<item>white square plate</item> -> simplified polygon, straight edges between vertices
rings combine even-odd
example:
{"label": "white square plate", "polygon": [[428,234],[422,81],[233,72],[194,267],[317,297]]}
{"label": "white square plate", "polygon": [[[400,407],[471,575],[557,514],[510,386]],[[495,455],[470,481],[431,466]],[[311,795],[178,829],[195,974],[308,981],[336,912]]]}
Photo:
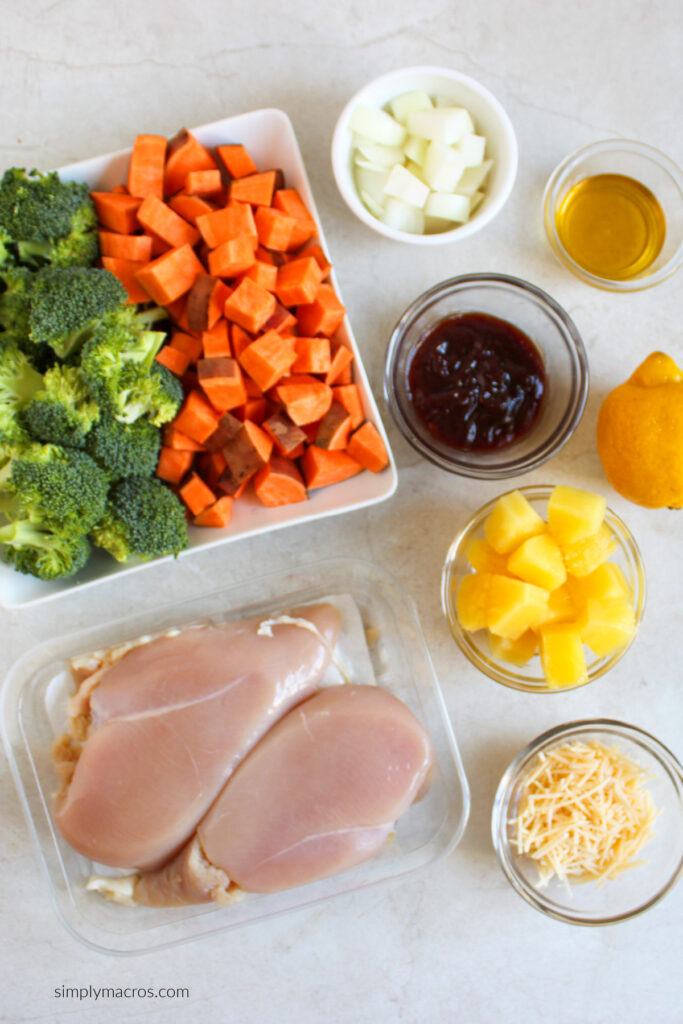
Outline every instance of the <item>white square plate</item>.
{"label": "white square plate", "polygon": [[[249,492],[235,503],[231,524],[223,529],[189,527],[189,547],[179,558],[191,557],[193,552],[271,530],[365,507],[390,497],[397,487],[397,474],[394,459],[361,360],[356,342],[347,317],[340,329],[340,336],[354,352],[354,381],[359,387],[366,416],[378,429],[387,447],[390,463],[379,475],[366,471],[342,483],[311,492],[309,501],[272,509],[265,507]],[[229,143],[243,143],[260,169],[282,168],[287,186],[297,188],[318,226],[318,243],[328,252],[296,137],[288,115],[277,109],[263,109],[221,120],[191,130],[201,143],[209,147]],[[162,559],[122,566],[105,553],[95,551],[87,566],[73,578],[49,583],[18,573],[9,566],[0,563],[0,604],[6,607],[25,606],[83,589],[111,576],[137,571]],[[59,168],[61,179],[86,182],[92,189],[107,190],[125,181],[130,150],[124,150]],[[333,270],[330,279],[343,302]]]}

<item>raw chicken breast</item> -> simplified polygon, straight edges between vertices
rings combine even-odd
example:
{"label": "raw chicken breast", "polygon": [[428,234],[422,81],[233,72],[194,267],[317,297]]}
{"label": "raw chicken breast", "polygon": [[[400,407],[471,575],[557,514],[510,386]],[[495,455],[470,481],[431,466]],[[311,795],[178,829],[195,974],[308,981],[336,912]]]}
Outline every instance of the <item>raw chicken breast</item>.
{"label": "raw chicken breast", "polygon": [[67,791],[58,798],[56,820],[61,833],[76,850],[103,864],[149,870],[164,864],[182,848],[241,760],[281,716],[320,687],[342,620],[334,605],[320,604],[291,612],[313,624],[326,643],[312,629],[293,624],[274,624],[271,635],[257,634],[262,619],[188,629],[132,648],[104,672],[90,699],[92,723]]}
{"label": "raw chicken breast", "polygon": [[384,845],[396,822],[426,786],[432,766],[432,751],[427,733],[409,709],[392,694],[373,686],[345,685],[324,689],[287,714],[253,749],[199,825],[196,837],[167,867],[141,877],[134,889],[135,902],[160,906],[224,898],[227,879],[246,891],[268,893],[302,885],[347,869],[373,856]]}

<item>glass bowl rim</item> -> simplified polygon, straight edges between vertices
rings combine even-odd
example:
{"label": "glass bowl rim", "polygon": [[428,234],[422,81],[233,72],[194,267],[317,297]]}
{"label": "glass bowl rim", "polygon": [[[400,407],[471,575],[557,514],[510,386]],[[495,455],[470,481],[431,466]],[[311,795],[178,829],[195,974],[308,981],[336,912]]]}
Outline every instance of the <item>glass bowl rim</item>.
{"label": "glass bowl rim", "polygon": [[604,290],[626,293],[643,290],[655,286],[675,273],[683,263],[683,234],[675,251],[664,265],[653,274],[640,276],[627,281],[618,281],[593,274],[574,261],[562,244],[555,223],[554,212],[560,192],[568,175],[583,161],[600,153],[621,150],[627,150],[650,160],[669,176],[673,184],[677,187],[683,204],[683,171],[667,154],[655,147],[637,141],[624,138],[614,138],[591,143],[570,153],[555,167],[547,181],[542,198],[542,209],[545,232],[552,251],[560,264],[587,283]]}
{"label": "glass bowl rim", "polygon": [[[520,278],[505,274],[479,272],[455,276],[438,283],[422,293],[408,306],[393,328],[387,347],[383,378],[384,396],[395,423],[405,440],[428,461],[442,469],[466,477],[485,480],[507,479],[534,470],[560,451],[574,433],[584,412],[589,390],[589,364],[582,338],[573,320],[558,302],[542,289]],[[545,441],[526,456],[511,459],[496,466],[477,465],[475,461],[460,462],[460,458],[478,454],[453,450],[453,457],[446,457],[428,445],[426,440],[416,435],[405,420],[393,386],[395,364],[403,341],[410,326],[424,310],[439,299],[477,285],[497,287],[513,292],[530,301],[534,301],[553,317],[574,367],[576,377],[568,405],[559,424]]]}
{"label": "glass bowl rim", "polygon": [[541,891],[528,883],[514,868],[508,855],[509,845],[506,839],[505,820],[510,796],[524,769],[537,754],[564,739],[578,738],[589,733],[607,733],[612,736],[624,738],[645,750],[662,768],[671,781],[678,796],[683,818],[683,767],[671,750],[649,732],[635,725],[612,718],[595,718],[574,720],[554,727],[537,736],[526,745],[507,766],[497,787],[491,814],[491,833],[492,841],[501,869],[514,890],[533,907],[555,920],[588,927],[597,927],[621,922],[639,915],[658,903],[675,885],[683,873],[683,848],[675,870],[649,899],[630,910],[594,918],[559,908],[545,899]]}
{"label": "glass bowl rim", "polygon": [[448,548],[443,567],[441,581],[441,598],[442,608],[452,635],[458,647],[473,666],[498,684],[523,692],[537,694],[560,694],[587,686],[605,674],[619,662],[636,638],[645,609],[647,589],[646,576],[643,558],[635,538],[626,524],[617,513],[607,506],[605,516],[606,522],[615,530],[620,546],[625,549],[635,566],[636,584],[634,591],[634,610],[636,627],[633,635],[625,646],[610,656],[599,659],[597,666],[588,672],[586,681],[571,686],[555,687],[536,685],[519,670],[514,672],[514,667],[504,668],[485,657],[479,646],[470,639],[470,634],[461,628],[454,613],[449,615],[449,609],[455,607],[451,597],[454,579],[453,567],[464,541],[479,528],[502,496],[517,490],[530,501],[548,498],[555,485],[539,484],[519,487],[498,495],[479,508],[456,535]]}

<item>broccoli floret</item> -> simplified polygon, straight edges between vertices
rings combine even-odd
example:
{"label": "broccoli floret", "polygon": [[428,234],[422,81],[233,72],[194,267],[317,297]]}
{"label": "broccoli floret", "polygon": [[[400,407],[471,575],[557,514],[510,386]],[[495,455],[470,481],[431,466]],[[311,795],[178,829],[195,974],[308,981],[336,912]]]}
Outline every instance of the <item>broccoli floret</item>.
{"label": "broccoli floret", "polygon": [[29,320],[31,291],[36,275],[24,267],[9,265],[0,271],[0,278],[5,286],[0,298],[0,323],[5,329],[0,335],[0,343],[12,342],[25,352],[35,367],[42,372],[54,364],[56,357],[52,349],[46,344],[34,344],[29,337]]}
{"label": "broccoli floret", "polygon": [[13,262],[13,255],[11,245],[12,240],[8,231],[4,228],[0,226],[0,268],[7,266]]}
{"label": "broccoli floret", "polygon": [[20,418],[20,413],[35,393],[42,385],[43,379],[24,353],[14,342],[0,341],[0,439],[12,443],[20,443],[29,440]]}
{"label": "broccoli floret", "polygon": [[100,413],[97,403],[92,399],[78,367],[59,365],[47,371],[43,377],[43,385],[33,396],[20,414],[20,422],[36,440],[66,447],[82,447],[93,424],[98,420]]}
{"label": "broccoli floret", "polygon": [[159,429],[143,417],[130,424],[122,423],[110,416],[104,416],[92,428],[85,441],[85,450],[109,475],[114,480],[135,476],[143,477],[153,475],[156,469],[161,441]]}
{"label": "broccoli floret", "polygon": [[0,296],[0,324],[4,329],[0,335],[0,344],[11,342],[17,345],[29,357],[35,368],[42,372],[55,363],[56,355],[47,344],[33,344],[29,335],[30,295],[36,275],[25,267],[8,265],[0,271],[0,278],[5,286]]}
{"label": "broccoli floret", "polygon": [[88,560],[91,550],[90,542],[86,536],[65,536],[27,520],[20,520],[0,528],[0,550],[5,561],[12,563],[18,571],[49,581],[72,576],[82,568]]}
{"label": "broccoli floret", "polygon": [[148,330],[149,321],[166,316],[163,310],[154,309],[135,314],[129,307],[104,318],[82,350],[81,367],[88,386],[103,410],[121,422],[132,423],[144,416],[157,427],[173,418],[183,400],[182,387],[173,374],[153,361],[165,337],[164,332]]}
{"label": "broccoli floret", "polygon": [[60,266],[76,265],[89,266],[98,254],[96,229],[97,218],[87,185],[73,182],[61,182],[56,172],[43,174],[33,171],[27,174],[24,169],[14,168],[5,172],[0,185],[0,228],[4,229],[16,251],[19,262],[35,265],[45,262]]}
{"label": "broccoli floret", "polygon": [[1,275],[5,288],[0,297],[0,323],[7,332],[11,332],[17,339],[28,336],[29,326],[30,300],[31,289],[34,279],[32,272],[23,267],[5,266]]}
{"label": "broccoli floret", "polygon": [[0,406],[4,405],[19,411],[42,385],[43,381],[42,375],[35,369],[26,355],[15,343],[4,341],[0,335]]}
{"label": "broccoli floret", "polygon": [[65,359],[78,349],[92,334],[99,321],[108,313],[124,305],[127,301],[127,292],[118,279],[107,270],[96,268],[69,267],[65,268],[47,268],[37,273],[31,289],[29,319],[29,335],[34,344],[48,344],[61,359]]}
{"label": "broccoli floret", "polygon": [[18,450],[0,470],[0,495],[16,502],[15,516],[29,519],[57,532],[70,536],[85,535],[103,515],[106,505],[109,479],[105,471],[87,454],[77,449],[63,449],[58,446],[33,444]]}
{"label": "broccoli floret", "polygon": [[131,365],[122,371],[121,380],[123,388],[121,395],[122,399],[115,416],[125,422],[132,422],[144,415],[157,427],[173,419],[183,400],[182,386],[177,378],[166,367],[156,364],[145,375]]}
{"label": "broccoli floret", "polygon": [[[68,267],[72,266],[85,267],[91,267],[100,254],[98,235],[95,231],[88,231],[84,233],[74,230],[67,237],[55,242],[44,256],[51,265],[57,267]],[[28,263],[27,252],[29,246],[35,251],[36,246],[42,243],[27,243],[19,247],[21,256]]]}
{"label": "broccoli floret", "polygon": [[122,562],[134,555],[143,559],[170,554],[176,555],[187,547],[188,543],[185,515],[182,503],[172,491],[158,479],[152,478],[130,477],[113,485],[105,514],[92,531],[91,538],[95,544],[105,549],[116,559]]}

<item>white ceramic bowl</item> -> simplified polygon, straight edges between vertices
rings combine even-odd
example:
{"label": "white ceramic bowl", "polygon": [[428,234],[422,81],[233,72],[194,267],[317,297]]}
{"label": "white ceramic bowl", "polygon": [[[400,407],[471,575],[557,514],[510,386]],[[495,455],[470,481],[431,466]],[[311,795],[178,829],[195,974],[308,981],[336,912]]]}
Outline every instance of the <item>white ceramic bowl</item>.
{"label": "white ceramic bowl", "polygon": [[[344,108],[335,127],[331,151],[333,171],[341,195],[352,212],[369,227],[388,238],[419,245],[439,245],[465,238],[480,230],[499,213],[510,194],[516,177],[518,155],[516,138],[510,119],[497,99],[483,86],[468,76],[447,68],[427,66],[418,66],[392,71],[369,82],[352,97]],[[487,138],[486,155],[495,161],[485,184],[485,197],[467,222],[447,231],[422,235],[400,231],[385,225],[371,214],[359,197],[353,177],[352,160],[353,142],[349,122],[354,109],[359,103],[380,108],[395,96],[415,90],[424,90],[431,96],[444,96],[469,109],[478,132]]]}

